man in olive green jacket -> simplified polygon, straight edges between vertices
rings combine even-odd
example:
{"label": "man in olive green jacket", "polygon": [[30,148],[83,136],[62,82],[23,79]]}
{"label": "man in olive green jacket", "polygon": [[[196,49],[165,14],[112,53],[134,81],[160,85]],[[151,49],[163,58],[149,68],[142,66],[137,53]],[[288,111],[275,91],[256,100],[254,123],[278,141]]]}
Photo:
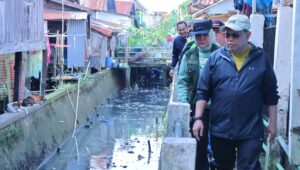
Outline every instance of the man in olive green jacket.
{"label": "man in olive green jacket", "polygon": [[[197,88],[197,83],[200,75],[205,65],[208,58],[212,52],[219,48],[219,47],[212,42],[214,37],[212,29],[212,21],[204,19],[197,22],[193,24],[193,31],[190,35],[195,35],[195,42],[196,46],[187,51],[183,57],[179,68],[176,88],[177,96],[180,102],[189,103],[191,110],[191,117],[193,117],[195,108]],[[196,166],[196,170],[208,170],[207,148],[208,144],[208,127],[206,126],[205,133],[200,141],[197,141]],[[193,126],[193,118],[190,123],[191,130]]]}

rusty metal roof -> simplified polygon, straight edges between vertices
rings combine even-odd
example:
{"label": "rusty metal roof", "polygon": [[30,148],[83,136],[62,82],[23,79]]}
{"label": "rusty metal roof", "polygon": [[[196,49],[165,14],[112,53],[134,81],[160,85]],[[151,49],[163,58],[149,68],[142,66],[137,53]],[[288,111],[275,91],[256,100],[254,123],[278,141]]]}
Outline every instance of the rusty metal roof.
{"label": "rusty metal roof", "polygon": [[132,9],[134,2],[132,1],[116,0],[116,12],[120,14],[129,15],[130,15],[130,13]]}
{"label": "rusty metal roof", "polygon": [[92,21],[91,19],[91,28],[109,37],[112,36],[113,33],[116,33],[121,32],[122,28],[123,29],[120,25],[113,23],[105,21],[93,19]]}
{"label": "rusty metal roof", "polygon": [[107,9],[107,0],[82,0],[80,1],[81,5],[82,5],[93,10],[106,11]]}
{"label": "rusty metal roof", "polygon": [[[90,11],[90,9],[78,4],[70,2],[66,0],[63,1],[63,2],[65,6],[66,6],[80,10],[85,11],[91,12]],[[62,0],[47,0],[53,2],[60,4],[62,4]]]}
{"label": "rusty metal roof", "polygon": [[113,32],[113,31],[107,28],[105,28],[100,26],[94,25],[96,24],[91,24],[91,28],[109,37],[111,37],[111,36]]}
{"label": "rusty metal roof", "polygon": [[70,20],[78,20],[87,19],[88,12],[87,14],[87,12],[69,11],[64,11],[63,17],[62,15],[62,11],[54,10],[45,10],[43,14],[44,16],[44,20],[57,20],[61,19]]}
{"label": "rusty metal roof", "polygon": [[94,21],[103,23],[109,26],[117,28],[122,28],[122,25],[115,23],[107,21],[95,19],[93,19]]}

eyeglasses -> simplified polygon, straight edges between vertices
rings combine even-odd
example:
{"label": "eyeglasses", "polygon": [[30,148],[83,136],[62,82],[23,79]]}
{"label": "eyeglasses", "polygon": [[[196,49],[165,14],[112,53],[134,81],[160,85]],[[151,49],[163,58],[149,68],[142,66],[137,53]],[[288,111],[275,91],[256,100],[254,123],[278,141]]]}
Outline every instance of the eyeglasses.
{"label": "eyeglasses", "polygon": [[230,33],[227,32],[223,33],[223,36],[228,39],[229,38],[231,37],[235,39],[239,38],[241,36],[242,32],[236,32]]}

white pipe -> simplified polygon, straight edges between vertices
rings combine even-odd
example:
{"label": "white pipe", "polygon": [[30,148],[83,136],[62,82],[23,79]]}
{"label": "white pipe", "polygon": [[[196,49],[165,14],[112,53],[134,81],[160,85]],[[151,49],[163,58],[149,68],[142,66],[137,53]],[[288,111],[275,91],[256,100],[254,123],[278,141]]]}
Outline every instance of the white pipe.
{"label": "white pipe", "polygon": [[73,103],[70,96],[68,89],[67,88],[67,92],[69,99],[70,103],[72,107],[72,109],[76,117],[76,111],[74,107]]}
{"label": "white pipe", "polygon": [[87,69],[86,70],[85,75],[83,79],[84,80],[85,80],[89,69],[90,63],[90,61],[88,61]]}
{"label": "white pipe", "polygon": [[77,92],[77,97],[76,106],[75,115],[74,126],[72,138],[73,137],[75,136],[76,127],[77,125],[78,111],[79,100],[80,86],[80,78],[78,79]]}

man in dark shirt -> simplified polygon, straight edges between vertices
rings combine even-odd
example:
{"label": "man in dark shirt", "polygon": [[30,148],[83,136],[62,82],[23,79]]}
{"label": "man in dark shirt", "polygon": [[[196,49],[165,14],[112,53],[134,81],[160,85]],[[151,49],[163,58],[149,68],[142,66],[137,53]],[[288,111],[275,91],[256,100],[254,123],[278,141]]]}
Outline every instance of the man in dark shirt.
{"label": "man in dark shirt", "polygon": [[178,61],[179,61],[179,57],[181,52],[185,45],[187,41],[188,35],[188,27],[186,22],[185,21],[181,21],[177,23],[177,29],[179,36],[176,37],[173,43],[172,59],[171,68],[169,74],[172,78],[174,73],[174,68],[175,68]]}

